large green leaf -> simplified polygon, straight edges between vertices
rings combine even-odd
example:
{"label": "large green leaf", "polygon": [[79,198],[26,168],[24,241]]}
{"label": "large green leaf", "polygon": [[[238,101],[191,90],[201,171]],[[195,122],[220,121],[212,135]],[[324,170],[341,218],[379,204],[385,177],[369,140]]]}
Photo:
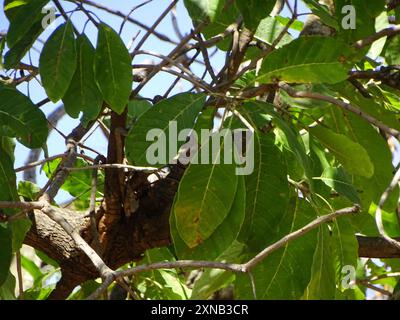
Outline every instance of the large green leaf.
{"label": "large green leaf", "polygon": [[72,23],[71,22],[67,22],[56,29],[46,42],[41,53],[39,63],[39,68],[43,86],[45,89],[47,94],[51,101],[56,102],[62,98],[68,89],[74,74],[76,67],[76,47]]}
{"label": "large green leaf", "polygon": [[0,254],[0,288],[5,281],[7,277],[9,268],[10,268],[12,257],[12,233],[11,231],[6,225],[0,224],[0,249],[1,247]]}
{"label": "large green leaf", "polygon": [[364,147],[348,138],[346,135],[336,133],[320,125],[309,129],[310,133],[319,139],[320,142],[334,154],[338,161],[342,163],[349,173],[358,175],[369,178],[374,174],[374,166],[369,156]]}
{"label": "large green leaf", "polygon": [[315,250],[311,272],[311,279],[304,294],[303,298],[309,300],[323,299],[328,300],[334,299],[336,290],[336,283],[334,263],[334,258],[332,252],[332,240],[326,225],[323,225],[318,228],[318,239],[317,246]]}
{"label": "large green leaf", "polygon": [[48,133],[47,121],[43,112],[34,105],[29,98],[13,88],[9,87],[0,87],[0,135],[12,137],[17,137],[21,143],[30,148],[39,148],[45,143]]}
{"label": "large green leaf", "polygon": [[132,75],[131,58],[127,48],[118,34],[111,28],[105,24],[101,23],[98,28],[98,38],[94,62],[95,78],[105,101],[109,104],[111,109],[118,113],[122,113],[126,106],[132,89]]}
{"label": "large green leaf", "polygon": [[[170,215],[170,222],[171,234],[177,256],[181,259],[213,260],[221,254],[233,243],[237,236],[243,223],[245,211],[245,185],[243,176],[239,176],[236,194],[229,212],[226,217],[222,222],[215,230],[211,236],[196,247],[191,248],[184,243],[177,229],[175,213]],[[177,200],[174,205],[174,209],[178,205]]]}
{"label": "large green leaf", "polygon": [[[140,117],[137,122],[130,131],[126,139],[126,153],[129,161],[137,165],[148,165],[148,156],[154,156],[149,147],[153,145],[160,145],[159,154],[160,163],[151,163],[151,165],[164,165],[172,161],[180,147],[186,142],[184,141],[178,141],[172,129],[172,125],[176,124],[176,134],[180,134],[181,130],[193,128],[194,122],[205,101],[205,96],[202,94],[183,93],[174,96],[168,99],[162,100],[151,108]],[[152,131],[156,134],[150,138],[147,138]],[[149,142],[148,139],[154,139]],[[176,143],[176,149],[173,147]]]}
{"label": "large green leaf", "polygon": [[[313,257],[317,242],[317,230],[314,230],[289,243],[282,248],[274,252],[252,270],[257,299],[300,299],[310,280]],[[281,216],[281,220],[279,224],[275,225],[272,234],[268,228],[264,228],[264,233],[258,235],[258,241],[263,242],[268,238],[268,242],[265,246],[273,243],[285,235],[302,227],[315,218],[315,212],[307,201],[300,199],[296,196],[291,198],[290,205],[284,210],[280,211]],[[235,283],[236,295],[241,299],[254,299],[252,285],[248,275],[243,275],[239,274]],[[271,206],[277,205],[279,201],[275,201]],[[249,254],[249,258],[253,256]]]}
{"label": "large green leaf", "polygon": [[257,81],[265,83],[280,81],[303,83],[336,83],[342,81],[347,78],[347,74],[350,66],[348,59],[352,51],[348,46],[335,39],[326,37],[319,37],[301,37],[273,52],[264,59],[258,76]]}
{"label": "large green leaf", "polygon": [[[264,134],[257,130],[254,133],[254,169],[252,174],[245,176],[246,186],[246,216],[239,240],[247,243],[253,248],[261,249],[268,240],[260,241],[259,236],[273,231],[280,222],[282,218],[282,214],[285,210],[289,200],[289,189],[287,179],[287,169],[282,157],[280,150],[274,145],[274,136],[270,134]],[[255,114],[248,114],[249,118],[253,127],[257,128],[256,121],[253,117]]]}
{"label": "large green leaf", "polygon": [[[10,21],[10,26],[7,33],[7,43],[9,48],[12,48],[19,41],[30,31],[32,27],[38,20],[41,15],[41,11],[43,7],[48,1],[46,0],[29,0],[27,1],[7,1],[8,4],[5,3],[5,12],[10,11],[10,14],[6,14]],[[15,4],[20,4],[19,6],[15,6]]]}
{"label": "large green leaf", "polygon": [[93,67],[95,50],[89,40],[85,35],[81,35],[77,40],[77,67],[69,87],[63,99],[65,110],[71,117],[76,118],[78,117],[80,112],[82,111],[86,120],[92,120],[96,118],[101,110],[102,102],[102,96],[95,82]]}
{"label": "large green leaf", "polygon": [[235,197],[238,181],[238,177],[235,173],[235,164],[191,164],[186,171],[180,183],[173,209],[175,217],[177,231],[182,239],[189,248],[194,248],[202,243],[210,237],[227,217]]}
{"label": "large green leaf", "polygon": [[355,231],[352,225],[350,217],[342,217],[335,220],[333,228],[332,239],[332,245],[334,254],[336,275],[338,286],[342,291],[348,288],[343,288],[342,281],[343,277],[346,275],[344,267],[347,266],[357,267],[358,251],[358,242],[356,238]]}

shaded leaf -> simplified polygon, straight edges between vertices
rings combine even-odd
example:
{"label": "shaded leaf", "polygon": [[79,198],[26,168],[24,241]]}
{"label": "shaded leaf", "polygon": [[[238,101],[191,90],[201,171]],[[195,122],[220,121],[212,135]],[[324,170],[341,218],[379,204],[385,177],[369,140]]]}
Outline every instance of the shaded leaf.
{"label": "shaded leaf", "polygon": [[68,89],[63,98],[65,110],[67,114],[74,118],[78,117],[80,112],[82,112],[84,117],[87,121],[95,119],[98,115],[101,109],[102,103],[102,96],[95,82],[93,67],[95,50],[89,40],[85,35],[81,35],[77,40],[77,63],[76,70]]}
{"label": "shaded leaf", "polygon": [[46,42],[41,53],[39,63],[39,69],[43,87],[44,87],[48,96],[51,101],[56,102],[62,98],[68,89],[74,74],[76,67],[76,47],[73,29],[71,22],[68,22],[58,27],[52,34]]}

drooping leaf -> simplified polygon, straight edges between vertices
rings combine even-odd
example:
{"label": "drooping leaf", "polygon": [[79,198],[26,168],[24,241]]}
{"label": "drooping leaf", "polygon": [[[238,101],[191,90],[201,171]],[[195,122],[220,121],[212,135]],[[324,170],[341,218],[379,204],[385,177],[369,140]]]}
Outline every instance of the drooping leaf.
{"label": "drooping leaf", "polygon": [[[14,170],[14,161],[13,154],[9,148],[11,144],[8,138],[0,136],[0,201],[16,201],[18,198],[16,186],[16,176]],[[2,209],[1,211],[7,214],[11,214],[16,211],[12,209]]]}
{"label": "drooping leaf", "polygon": [[257,113],[246,112],[246,110],[255,106],[248,104],[246,109],[241,111],[248,119],[251,125],[256,129],[254,133],[254,171],[249,175],[245,176],[246,184],[246,215],[244,224],[239,237],[239,241],[246,242],[253,248],[262,248],[265,242],[258,239],[259,235],[272,230],[279,224],[282,218],[282,212],[285,210],[289,200],[289,191],[287,179],[287,169],[282,157],[280,150],[275,146],[273,134],[264,134],[259,131],[259,125],[257,117]]}
{"label": "drooping leaf", "polygon": [[[171,234],[177,256],[181,259],[196,259],[201,260],[205,259],[209,260],[213,260],[221,255],[234,241],[238,235],[244,219],[245,209],[245,188],[243,176],[239,176],[236,194],[229,212],[223,222],[218,226],[210,237],[197,246],[191,249],[182,239],[177,229],[175,215],[171,213],[170,222]],[[174,209],[178,204],[180,203],[174,203]],[[178,207],[178,212],[180,211]]]}
{"label": "drooping leaf", "polygon": [[186,171],[180,183],[173,209],[177,230],[181,238],[189,248],[193,248],[201,244],[211,236],[226,218],[232,206],[234,200],[238,182],[238,177],[235,173],[235,164],[191,164]]}
{"label": "drooping leaf", "polygon": [[64,96],[69,87],[76,68],[76,46],[72,24],[71,22],[67,22],[56,29],[46,42],[41,53],[39,63],[39,70],[43,85],[50,100],[56,102]]}
{"label": "drooping leaf", "polygon": [[[257,299],[299,299],[303,294],[311,278],[311,270],[313,258],[317,242],[317,231],[314,230],[289,243],[284,247],[274,252],[252,270]],[[300,199],[296,196],[291,199],[290,204],[285,210],[280,212],[282,217],[281,221],[275,226],[272,235],[266,227],[264,233],[258,235],[258,241],[263,242],[265,238],[269,239],[268,244],[271,244],[287,234],[296,230],[305,225],[315,218],[315,213],[308,202]],[[252,285],[248,275],[238,274],[236,278],[235,286],[237,295],[239,299],[254,299]],[[248,256],[249,258],[254,256],[258,251]]]}
{"label": "drooping leaf", "polygon": [[193,128],[195,119],[203,106],[205,101],[205,96],[202,94],[182,93],[161,101],[155,105],[141,116],[129,132],[126,141],[126,152],[128,160],[132,163],[145,166],[149,164],[148,158],[155,157],[155,151],[148,148],[153,145],[160,145],[158,152],[158,163],[149,162],[152,165],[161,165],[169,163],[176,156],[179,149],[186,141],[178,141],[177,135],[184,129],[188,129]]}
{"label": "drooping leaf", "polygon": [[359,144],[353,141],[343,134],[338,134],[328,129],[321,126],[317,126],[309,129],[310,133],[319,139],[320,142],[334,154],[337,159],[342,163],[349,173],[358,175],[369,178],[374,174],[374,166],[366,150]]}
{"label": "drooping leaf", "polygon": [[0,254],[0,288],[6,280],[11,263],[12,257],[12,233],[10,229],[5,225],[4,224],[0,224],[0,249],[1,247]]}
{"label": "drooping leaf", "polygon": [[48,133],[48,128],[46,118],[42,111],[33,104],[30,99],[15,89],[10,87],[1,87],[0,90],[0,135],[4,136],[17,137],[21,143],[30,148],[39,148],[45,143]]}
{"label": "drooping leaf", "polygon": [[85,35],[81,35],[77,40],[77,65],[76,70],[69,87],[63,99],[65,110],[67,114],[74,118],[78,117],[80,112],[82,112],[84,117],[87,121],[95,119],[98,115],[101,109],[102,103],[102,96],[95,82],[93,67],[95,50],[89,40]]}
{"label": "drooping leaf", "polygon": [[336,83],[342,81],[347,78],[347,74],[350,66],[349,61],[352,51],[346,44],[340,43],[335,39],[327,37],[316,37],[301,37],[274,51],[264,59],[258,76],[257,81],[264,83],[279,81],[302,83]]}
{"label": "drooping leaf", "polygon": [[334,263],[334,259],[332,253],[332,240],[328,230],[327,226],[323,225],[318,228],[318,240],[316,249],[314,254],[311,272],[311,279],[305,291],[303,298],[309,300],[323,299],[328,300],[334,299],[336,290],[336,283]]}
{"label": "drooping leaf", "polygon": [[128,103],[128,99],[132,89],[132,75],[131,58],[127,48],[118,34],[110,27],[103,23],[98,26],[98,36],[94,62],[95,79],[99,87],[104,99],[109,105],[112,110],[118,113],[122,113]]}

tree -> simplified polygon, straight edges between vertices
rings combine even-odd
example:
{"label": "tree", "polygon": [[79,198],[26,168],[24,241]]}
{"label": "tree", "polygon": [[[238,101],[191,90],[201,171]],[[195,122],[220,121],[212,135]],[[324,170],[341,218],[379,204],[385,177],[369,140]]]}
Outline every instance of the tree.
{"label": "tree", "polygon": [[[229,287],[233,299],[366,299],[367,289],[395,299],[398,294],[400,271],[396,258],[400,257],[399,197],[398,142],[400,136],[399,1],[340,0],[336,1],[194,0],[159,2],[138,2],[126,13],[93,1],[53,0],[49,8],[47,0],[23,1],[4,0],[4,13],[9,23],[7,31],[1,34],[0,136],[0,298],[13,299],[16,286],[22,299],[97,299],[107,293],[110,298],[159,299],[215,298]],[[57,123],[63,116],[80,123],[65,137],[65,153],[49,154],[49,132],[59,131]],[[162,14],[151,22],[135,18],[149,6],[162,6]],[[15,169],[16,145],[31,149],[26,165]],[[144,91],[161,85],[154,80],[165,73],[168,90],[149,97]],[[86,140],[93,133],[107,142],[104,155]],[[20,250],[23,244],[33,247],[42,265],[36,265]],[[62,189],[74,199],[65,205],[54,199]],[[28,272],[34,280],[32,287],[24,290],[21,274]],[[44,185],[35,184],[39,165],[48,177]],[[190,30],[180,30],[186,9],[191,19]],[[164,34],[161,25],[169,18],[175,34]],[[144,49],[151,40],[170,53]],[[9,271],[15,257],[17,278]],[[52,284],[61,271],[61,280]],[[144,56],[155,61],[139,60]]]}

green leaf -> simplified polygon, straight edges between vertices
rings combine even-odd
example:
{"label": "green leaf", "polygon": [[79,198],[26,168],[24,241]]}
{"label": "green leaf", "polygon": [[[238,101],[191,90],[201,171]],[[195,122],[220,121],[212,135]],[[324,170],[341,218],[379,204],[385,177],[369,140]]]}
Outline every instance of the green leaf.
{"label": "green leaf", "polygon": [[225,287],[234,281],[235,276],[232,272],[228,272],[224,270],[214,269],[207,269],[195,283],[190,300],[205,300],[211,297],[213,293]]}
{"label": "green leaf", "polygon": [[[177,256],[181,259],[213,260],[221,255],[234,241],[238,235],[244,219],[245,209],[245,188],[243,176],[238,176],[238,184],[235,197],[233,201],[232,205],[228,214],[221,224],[217,227],[211,236],[199,245],[193,248],[188,247],[182,239],[177,229],[175,214],[170,214],[170,222],[171,234]],[[174,208],[178,204],[174,203]]]}
{"label": "green leaf", "polygon": [[[332,89],[336,91],[340,95],[350,101],[354,105],[368,114],[381,121],[387,125],[400,131],[400,123],[396,118],[394,113],[388,110],[374,97],[368,98],[363,97],[356,89],[355,91],[352,84],[348,82],[332,85]],[[376,92],[378,88],[371,87],[370,89],[374,94],[379,96]]]}
{"label": "green leaf", "polygon": [[[325,122],[330,128],[336,132],[344,135],[356,143],[362,146],[366,151],[374,167],[374,171],[372,177],[354,176],[353,183],[357,189],[364,208],[368,209],[372,201],[377,204],[382,194],[392,179],[393,175],[392,155],[386,142],[376,129],[367,122],[356,115],[351,113],[341,111],[335,107],[331,107],[325,110]],[[384,209],[391,211],[396,208],[398,188],[391,194],[385,204]],[[361,166],[366,162],[366,158],[364,158]],[[375,156],[379,153],[379,157]],[[354,150],[349,152],[354,153]]]}
{"label": "green leaf", "polygon": [[0,249],[1,247],[0,254],[0,286],[2,286],[5,281],[6,281],[12,258],[12,233],[10,229],[5,225],[4,224],[0,224]]}
{"label": "green leaf", "polygon": [[131,58],[127,48],[118,34],[110,27],[102,23],[98,27],[98,35],[97,44],[94,62],[95,79],[97,83],[105,101],[109,104],[112,110],[120,114],[122,113],[126,106],[132,89],[132,75]]}
{"label": "green leaf", "polygon": [[311,279],[304,294],[303,298],[309,300],[333,300],[335,297],[336,287],[334,261],[332,253],[331,242],[332,242],[327,225],[323,225],[318,228],[318,237],[317,246],[314,254],[311,272]]}
{"label": "green leaf", "polygon": [[152,107],[152,105],[149,101],[145,100],[134,99],[129,101],[128,106],[128,116],[130,119],[132,125],[138,119],[146,112]]}
{"label": "green leaf", "polygon": [[[80,170],[71,172],[61,188],[69,193],[79,201],[74,203],[77,210],[86,210],[89,206],[89,201],[91,188],[92,172],[91,170]],[[49,177],[52,175],[57,168],[58,164],[60,163],[61,159],[57,159],[47,163],[43,168],[46,175]],[[104,192],[104,173],[100,171],[98,174],[98,178],[97,191],[96,197],[102,197]],[[75,164],[75,167],[81,167],[88,166],[87,162],[81,159],[78,159]]]}
{"label": "green leaf", "polygon": [[210,20],[211,22],[215,20],[218,15],[220,11],[224,1],[218,0],[184,0],[185,6],[189,13],[189,14],[194,21],[205,21]]}
{"label": "green leaf", "polygon": [[[314,230],[301,237],[288,243],[285,247],[281,248],[270,255],[252,270],[256,292],[257,299],[299,299],[303,294],[311,278],[311,270],[313,258],[317,242],[317,230]],[[265,245],[274,243],[282,237],[302,227],[315,218],[315,212],[311,207],[309,203],[295,196],[290,199],[290,205],[284,210],[280,212],[281,218],[278,224],[273,224],[274,228],[271,234],[269,228],[264,230],[263,234],[258,234],[258,240],[263,243],[267,237],[268,241]],[[237,274],[235,283],[236,293],[239,299],[254,299],[252,286],[248,275]],[[256,250],[253,254],[249,254],[248,258],[252,257],[260,251]],[[275,203],[280,202],[276,200]]]}
{"label": "green leaf", "polygon": [[[10,22],[10,26],[7,33],[7,43],[9,48],[12,48],[19,41],[30,31],[32,27],[38,20],[41,15],[41,11],[43,7],[49,0],[28,0],[23,4],[19,1],[14,1],[8,4],[4,9],[5,12],[12,9],[12,14],[8,15]],[[15,6],[12,4],[20,4],[19,6]]]}
{"label": "green leaf", "polygon": [[345,172],[342,167],[337,168],[335,167],[327,167],[323,172],[321,177],[316,179],[321,179],[325,184],[333,189],[339,193],[345,196],[353,203],[361,203],[357,192],[347,176]]}
{"label": "green leaf", "polygon": [[[254,37],[262,41],[271,45],[278,37],[284,29],[284,26],[274,17],[268,17],[262,20],[261,20],[257,28]],[[286,33],[279,42],[276,47],[279,48],[282,46],[287,44],[293,40],[290,34]]]}
{"label": "green leaf", "polygon": [[275,5],[276,1],[272,0],[236,0],[235,3],[239,9],[243,17],[245,26],[251,30],[256,30],[261,20],[266,17],[270,14]]}
{"label": "green leaf", "polygon": [[[8,138],[2,137],[0,135],[0,201],[14,201],[18,200],[16,185],[16,176],[14,170],[14,161],[13,154],[14,153],[10,154],[10,146],[11,144]],[[1,211],[9,215],[13,214],[16,211],[12,209],[2,209]]]}
{"label": "green leaf", "polygon": [[30,99],[15,89],[10,87],[0,87],[0,135],[12,137],[17,137],[21,143],[30,148],[40,148],[46,141],[48,133],[48,128],[46,118],[42,111],[33,104]]}
{"label": "green leaf", "polygon": [[265,83],[280,81],[303,83],[336,83],[345,80],[348,76],[347,74],[350,66],[348,62],[348,59],[353,49],[333,38],[314,36],[316,37],[301,37],[274,51],[264,59],[258,76],[257,81]]}
{"label": "green leaf", "polygon": [[[254,169],[252,174],[245,176],[246,186],[246,215],[244,224],[238,241],[246,242],[253,248],[261,249],[268,240],[260,241],[259,236],[274,230],[275,226],[278,225],[282,218],[282,212],[285,210],[289,200],[289,189],[287,179],[287,169],[282,157],[280,150],[274,145],[274,136],[270,134],[264,134],[257,130],[254,133]],[[254,114],[246,114],[245,111],[240,111],[247,116],[254,128],[258,128]]]}
{"label": "green leaf", "polygon": [[358,175],[369,178],[374,174],[374,166],[367,152],[360,144],[356,143],[343,134],[338,134],[319,125],[309,129],[310,133],[319,139],[322,144],[331,151],[334,156],[342,163],[349,173]]}
{"label": "green leaf", "polygon": [[33,261],[22,255],[21,256],[21,264],[24,269],[32,276],[34,283],[35,286],[40,285],[39,282],[43,277],[43,275],[44,275],[40,269]]}
{"label": "green leaf", "polygon": [[396,36],[389,38],[388,40],[385,47],[384,56],[386,61],[389,65],[393,65],[400,64],[400,55],[398,54],[400,51],[400,37]]}
{"label": "green leaf", "polygon": [[93,67],[95,51],[89,40],[85,35],[80,35],[77,40],[77,65],[76,70],[68,89],[63,98],[65,110],[67,114],[74,118],[78,117],[80,112],[82,112],[85,119],[89,121],[95,119],[98,115],[101,109],[102,103],[102,96],[95,82]]}
{"label": "green leaf", "polygon": [[18,184],[18,194],[23,197],[26,199],[24,200],[28,200],[30,201],[35,200],[37,194],[40,192],[41,188],[37,185],[33,183],[30,181],[19,181]]}
{"label": "green leaf", "polygon": [[12,230],[13,237],[12,242],[13,252],[15,252],[19,250],[22,246],[23,242],[28,231],[29,231],[32,224],[30,220],[27,218],[22,218],[24,219],[19,219],[10,223],[10,226]]}
{"label": "green leaf", "polygon": [[346,43],[352,44],[356,41],[367,37],[375,33],[375,18],[384,10],[385,4],[385,0],[376,0],[368,2],[364,0],[335,0],[335,6],[339,10],[335,10],[335,14],[340,25],[343,19],[347,20],[346,16],[348,13],[343,14],[341,9],[346,5],[350,5],[354,7],[356,14],[356,28],[352,29],[338,28],[338,37],[346,41]]}
{"label": "green leaf", "polygon": [[43,30],[42,25],[40,20],[37,21],[25,35],[9,50],[7,52],[4,57],[4,64],[5,68],[10,69],[16,67],[16,66],[26,54]]}
{"label": "green leaf", "polygon": [[0,300],[14,300],[16,299],[15,294],[15,290],[16,282],[15,278],[12,274],[12,273],[8,271],[6,276],[6,280],[4,282],[2,286],[0,286]]}
{"label": "green leaf", "polygon": [[221,224],[227,216],[231,208],[234,199],[239,177],[235,173],[235,164],[192,164],[187,168],[179,186],[173,211],[175,216],[176,226],[180,236],[189,248],[193,248],[201,244],[212,235]]}
{"label": "green leaf", "polygon": [[[325,5],[321,5],[317,0],[303,0],[304,2],[310,9],[313,14],[319,17],[324,24],[329,26],[337,30],[339,29],[339,25],[337,21],[334,17],[332,17],[328,9]],[[337,10],[341,10],[339,6]]]}
{"label": "green leaf", "polygon": [[43,86],[45,89],[47,94],[51,101],[56,102],[62,98],[68,89],[74,74],[76,67],[76,47],[73,29],[71,22],[67,22],[56,29],[46,42],[41,53],[39,63],[39,68]]}
{"label": "green leaf", "polygon": [[[137,122],[129,132],[126,141],[126,152],[129,162],[139,165],[147,166],[149,162],[146,160],[154,156],[154,150],[149,149],[150,146],[157,148],[158,152],[158,163],[150,163],[152,165],[164,165],[171,162],[176,155],[178,150],[186,141],[178,141],[176,134],[180,133],[184,129],[188,129],[193,128],[194,122],[205,101],[205,95],[201,94],[183,93],[174,96],[168,99],[162,100],[151,108],[140,117]],[[171,130],[176,122],[176,132]],[[175,151],[173,143],[178,145]],[[150,138],[150,132],[154,134]]]}
{"label": "green leaf", "polygon": [[335,220],[334,223],[332,237],[332,245],[334,254],[336,275],[338,286],[341,290],[346,290],[342,286],[342,280],[347,274],[343,272],[345,266],[352,266],[355,268],[357,267],[358,251],[358,242],[355,234],[356,232],[352,225],[350,217],[342,217]]}

